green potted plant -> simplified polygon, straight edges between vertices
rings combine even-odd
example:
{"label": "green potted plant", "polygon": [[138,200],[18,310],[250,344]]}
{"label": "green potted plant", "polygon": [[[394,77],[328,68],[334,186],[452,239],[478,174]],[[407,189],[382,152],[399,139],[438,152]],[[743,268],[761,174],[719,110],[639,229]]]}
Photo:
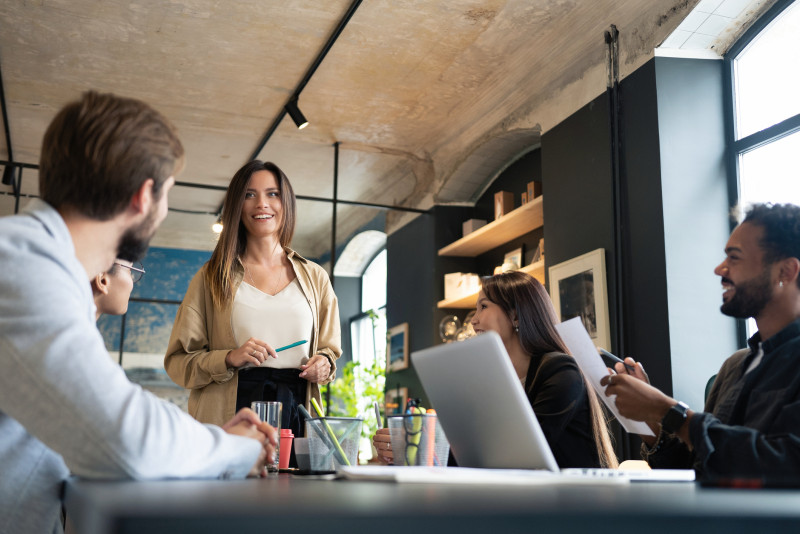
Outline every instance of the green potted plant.
{"label": "green potted plant", "polygon": [[[362,426],[362,438],[359,450],[360,458],[369,458],[371,454],[371,436],[377,431],[377,422],[372,408],[375,400],[382,406],[384,402],[385,374],[385,355],[374,346],[375,355],[371,362],[366,363],[355,361],[351,361],[339,369],[337,378],[329,386],[330,390],[331,404],[325,409],[330,416],[360,417],[364,419]],[[369,313],[374,329],[377,316],[372,309]]]}

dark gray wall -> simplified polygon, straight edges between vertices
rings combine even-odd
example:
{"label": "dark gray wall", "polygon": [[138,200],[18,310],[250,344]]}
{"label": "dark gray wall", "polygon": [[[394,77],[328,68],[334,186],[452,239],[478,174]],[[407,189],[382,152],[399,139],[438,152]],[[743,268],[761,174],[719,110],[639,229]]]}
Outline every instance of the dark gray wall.
{"label": "dark gray wall", "polygon": [[548,267],[602,246],[606,251],[607,278],[613,347],[643,362],[655,386],[696,406],[702,406],[705,383],[735,347],[735,323],[719,314],[719,281],[711,271],[719,261],[729,230],[726,214],[728,203],[724,158],[722,66],[720,61],[657,58],[647,63],[620,83],[620,112],[622,208],[621,247],[623,340],[615,335],[616,323],[614,223],[608,96],[602,95],[542,136],[542,154],[546,255]]}
{"label": "dark gray wall", "polygon": [[[614,253],[613,208],[608,109],[606,96],[600,96],[542,136],[542,163],[544,202],[544,232],[547,268],[599,248],[604,248],[607,273],[613,273],[615,268]],[[616,348],[614,329],[615,300],[609,297],[609,314],[612,339],[612,351]],[[607,275],[607,295],[612,296],[616,288],[613,275]]]}
{"label": "dark gray wall", "polygon": [[[409,350],[414,351],[433,345],[432,327],[434,320],[434,314],[436,289],[432,265],[435,261],[436,256],[434,219],[432,215],[420,215],[402,228],[387,237],[387,327],[391,328],[403,323],[409,323]],[[399,387],[407,387],[410,397],[423,397],[423,404],[428,403],[413,367],[405,370],[386,373],[386,389],[390,390]]]}
{"label": "dark gray wall", "polygon": [[[441,342],[439,335],[439,321],[452,310],[439,310],[435,304],[444,297],[443,277],[445,273],[457,271],[474,272],[474,260],[470,258],[450,258],[437,256],[438,249],[461,237],[463,221],[473,216],[472,208],[436,206],[427,214],[419,216],[397,231],[387,237],[387,323],[389,328],[404,323],[409,323],[409,352],[430,347]],[[424,405],[429,406],[427,398],[411,365],[407,370],[387,373],[386,390],[407,386],[410,397],[421,398]]]}
{"label": "dark gray wall", "polygon": [[663,237],[663,216],[661,192],[661,165],[659,139],[655,63],[651,61],[627,77],[620,86],[620,124],[622,155],[620,164],[624,195],[623,199],[627,215],[623,229],[622,266],[624,323],[622,350],[644,364],[654,385],[668,394],[672,392],[666,270]]}
{"label": "dark gray wall", "polygon": [[[544,204],[546,263],[548,267],[601,247],[605,252],[613,350],[624,344],[625,353],[643,362],[655,386],[695,407],[702,407],[705,382],[736,347],[735,322],[719,314],[720,283],[713,273],[729,233],[727,180],[724,171],[723,93],[722,66],[720,61],[654,58],[620,83],[621,263],[617,265],[614,234],[614,212],[608,95],[601,95],[543,135],[540,150]],[[389,323],[410,322],[412,350],[439,342],[435,329],[443,312],[435,309],[435,302],[443,297],[442,277],[445,272],[481,269],[480,259],[447,259],[436,257],[436,250],[460,237],[461,222],[474,214],[439,207],[428,217],[421,217],[389,237]],[[412,370],[387,378],[387,387],[418,384]],[[622,337],[617,340],[615,314],[620,304],[623,316]],[[622,268],[622,299],[617,301],[615,272]],[[497,189],[517,187],[499,181],[487,190],[486,199]],[[627,446],[625,456],[638,458],[638,452]]]}

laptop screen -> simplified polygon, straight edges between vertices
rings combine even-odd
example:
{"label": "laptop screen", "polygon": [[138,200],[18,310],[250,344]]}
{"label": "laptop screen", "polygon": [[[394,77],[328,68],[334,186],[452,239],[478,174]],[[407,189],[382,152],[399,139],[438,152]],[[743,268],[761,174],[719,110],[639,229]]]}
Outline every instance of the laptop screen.
{"label": "laptop screen", "polygon": [[556,462],[499,336],[492,331],[465,341],[440,345],[412,353],[411,359],[427,395],[433,405],[458,464],[464,467],[535,469],[559,470]]}

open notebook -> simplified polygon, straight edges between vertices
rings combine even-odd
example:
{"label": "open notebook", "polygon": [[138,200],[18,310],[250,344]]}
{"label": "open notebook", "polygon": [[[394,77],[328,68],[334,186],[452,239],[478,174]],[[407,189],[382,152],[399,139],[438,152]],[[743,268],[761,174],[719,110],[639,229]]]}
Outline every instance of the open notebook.
{"label": "open notebook", "polygon": [[[536,477],[551,479],[553,475],[572,478],[581,476],[605,479],[643,480],[694,480],[694,470],[665,470],[631,471],[596,469],[576,469],[560,470],[558,466],[501,341],[497,333],[489,332],[462,342],[445,344],[412,353],[411,357],[414,367],[433,406],[460,466],[468,468],[488,468],[506,470],[538,470],[551,474],[509,472],[508,476],[519,480]],[[383,471],[382,476],[395,480],[415,476],[419,478],[444,477],[449,468],[424,468],[406,472],[406,468],[398,467]],[[485,481],[492,477],[498,478],[502,473],[473,473],[459,474],[450,470],[450,476],[472,479],[483,476]],[[368,470],[379,468],[367,467],[351,469],[351,474],[371,475]],[[377,477],[382,475],[377,471],[371,474]]]}

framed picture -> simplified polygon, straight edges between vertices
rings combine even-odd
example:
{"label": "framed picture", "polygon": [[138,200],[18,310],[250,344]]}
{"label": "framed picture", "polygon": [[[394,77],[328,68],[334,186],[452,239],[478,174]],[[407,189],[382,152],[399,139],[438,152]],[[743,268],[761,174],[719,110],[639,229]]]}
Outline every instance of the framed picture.
{"label": "framed picture", "polygon": [[409,345],[408,336],[409,330],[408,323],[403,323],[388,330],[387,335],[387,344],[386,355],[387,359],[386,366],[387,371],[396,371],[408,368],[409,362]]}
{"label": "framed picture", "polygon": [[600,248],[549,268],[550,295],[558,318],[563,321],[579,316],[596,346],[610,350],[610,333],[604,249]]}
{"label": "framed picture", "polygon": [[522,268],[523,252],[522,246],[509,252],[505,254],[504,259],[504,265],[509,262],[510,262],[516,265],[516,269]]}
{"label": "framed picture", "polygon": [[385,416],[396,415],[402,415],[406,405],[408,397],[408,387],[399,387],[394,389],[388,390],[386,392],[384,410]]}

